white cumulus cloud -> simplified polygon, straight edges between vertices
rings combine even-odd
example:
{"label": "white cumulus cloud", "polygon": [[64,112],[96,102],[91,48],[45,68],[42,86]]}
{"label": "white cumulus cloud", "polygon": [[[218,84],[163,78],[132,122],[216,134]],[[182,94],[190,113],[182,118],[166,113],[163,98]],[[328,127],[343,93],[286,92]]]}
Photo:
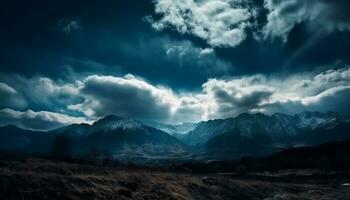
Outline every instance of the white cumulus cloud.
{"label": "white cumulus cloud", "polygon": [[247,36],[246,29],[252,26],[251,22],[256,16],[256,11],[248,5],[247,1],[241,0],[204,0],[200,1],[190,0],[180,0],[176,1],[170,0],[155,0],[155,13],[162,16],[159,20],[154,20],[151,16],[147,16],[146,18],[156,30],[162,30],[166,28],[175,28],[180,34],[190,34],[207,41],[211,46],[226,47],[233,47],[238,45],[245,40]]}
{"label": "white cumulus cloud", "polygon": [[25,129],[38,130],[49,130],[63,126],[76,123],[83,123],[89,122],[85,118],[81,117],[74,117],[67,115],[59,113],[44,111],[40,111],[36,112],[31,110],[24,111],[24,112],[6,108],[0,110],[0,125],[4,125],[11,124]]}
{"label": "white cumulus cloud", "polygon": [[[206,81],[199,90],[190,92],[182,92],[163,86],[153,84],[141,78],[130,74],[123,76],[112,76],[94,75],[86,77],[75,83],[64,83],[58,84],[54,81],[46,78],[39,78],[35,87],[40,93],[43,98],[51,94],[53,98],[59,98],[62,91],[72,99],[82,99],[82,102],[70,101],[52,101],[62,103],[60,112],[52,111],[43,111],[35,112],[30,110],[32,105],[28,104],[28,110],[24,112],[18,111],[12,108],[3,108],[1,112],[2,124],[7,120],[32,129],[48,129],[66,124],[93,120],[111,114],[138,119],[143,119],[169,123],[196,122],[202,120],[233,117],[246,112],[263,112],[269,114],[280,112],[291,114],[306,110],[326,112],[331,111],[350,113],[348,102],[350,102],[350,67],[331,69],[316,73],[307,73],[283,75],[272,75],[268,76],[260,74],[226,78],[213,78]],[[1,88],[9,93],[16,93],[15,86],[0,84]],[[80,113],[81,117],[71,117],[68,113]],[[46,105],[46,100],[38,102]],[[2,98],[0,102],[4,106]]]}
{"label": "white cumulus cloud", "polygon": [[267,23],[262,31],[264,38],[281,38],[286,42],[288,35],[295,26],[304,22],[309,28],[318,32],[326,32],[350,30],[350,16],[349,12],[350,4],[348,0],[338,0],[334,1],[330,0],[265,0],[265,8],[268,10]]}

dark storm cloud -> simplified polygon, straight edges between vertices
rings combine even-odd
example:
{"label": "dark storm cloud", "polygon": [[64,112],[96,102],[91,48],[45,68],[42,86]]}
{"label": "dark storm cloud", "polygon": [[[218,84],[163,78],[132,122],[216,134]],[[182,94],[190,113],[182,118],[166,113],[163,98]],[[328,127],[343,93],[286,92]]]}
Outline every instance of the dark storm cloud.
{"label": "dark storm cloud", "polygon": [[[270,91],[254,91],[241,97],[233,96],[229,96],[227,92],[223,91],[218,92],[217,90],[215,93],[215,98],[220,106],[217,112],[219,115],[225,118],[228,117],[236,116],[238,114],[247,112],[256,111],[253,109],[259,108],[259,104],[265,100],[269,99],[272,95],[274,93]],[[223,99],[223,94],[225,95]]]}
{"label": "dark storm cloud", "polygon": [[88,115],[91,114],[94,116],[101,117],[111,114],[126,117],[131,117],[140,119],[157,120],[167,120],[171,114],[171,109],[174,103],[174,97],[165,89],[160,89],[149,84],[130,75],[125,76],[127,77],[97,76],[91,76],[85,79],[80,90],[81,94],[86,96],[87,100],[82,104],[76,107]]}
{"label": "dark storm cloud", "polygon": [[225,118],[232,117],[245,112],[250,112],[260,107],[260,104],[265,101],[269,101],[275,93],[275,88],[267,84],[266,83],[266,78],[261,75],[256,75],[252,76],[242,77],[233,78],[225,80],[216,79],[212,79],[207,82],[203,85],[203,90],[204,94],[210,97],[210,101],[215,101],[214,111],[209,116],[209,118]]}

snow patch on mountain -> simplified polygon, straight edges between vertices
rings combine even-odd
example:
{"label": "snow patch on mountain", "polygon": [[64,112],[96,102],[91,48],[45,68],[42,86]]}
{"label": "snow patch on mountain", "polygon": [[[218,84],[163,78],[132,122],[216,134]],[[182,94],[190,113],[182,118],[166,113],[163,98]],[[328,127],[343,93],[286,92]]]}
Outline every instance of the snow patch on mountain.
{"label": "snow patch on mountain", "polygon": [[331,114],[315,112],[307,112],[305,111],[294,116],[297,121],[296,125],[297,125],[298,128],[306,128],[315,129],[319,127],[327,125],[329,123],[336,121],[336,116],[331,115]]}
{"label": "snow patch on mountain", "polygon": [[127,130],[138,130],[145,129],[144,125],[140,122],[136,120],[132,119],[123,118],[115,116],[108,116],[106,117],[101,119],[96,122],[92,125],[93,129],[92,133],[93,132],[99,131],[108,132],[113,132],[113,131],[118,129]]}

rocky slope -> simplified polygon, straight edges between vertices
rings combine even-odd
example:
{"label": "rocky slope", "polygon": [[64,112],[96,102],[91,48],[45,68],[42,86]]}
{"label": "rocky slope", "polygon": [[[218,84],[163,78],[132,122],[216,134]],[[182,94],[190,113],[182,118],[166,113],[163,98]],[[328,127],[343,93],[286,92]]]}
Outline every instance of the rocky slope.
{"label": "rocky slope", "polygon": [[210,140],[223,134],[233,134],[240,137],[248,139],[254,139],[265,138],[276,144],[279,143],[290,143],[291,138],[300,137],[308,133],[313,133],[311,132],[337,129],[338,126],[346,124],[350,124],[350,117],[345,116],[335,113],[303,112],[292,116],[280,113],[275,114],[270,116],[259,113],[255,114],[242,114],[235,118],[226,119],[212,120],[206,122],[202,122],[192,131],[188,133],[184,139],[184,141],[191,145],[205,145]]}

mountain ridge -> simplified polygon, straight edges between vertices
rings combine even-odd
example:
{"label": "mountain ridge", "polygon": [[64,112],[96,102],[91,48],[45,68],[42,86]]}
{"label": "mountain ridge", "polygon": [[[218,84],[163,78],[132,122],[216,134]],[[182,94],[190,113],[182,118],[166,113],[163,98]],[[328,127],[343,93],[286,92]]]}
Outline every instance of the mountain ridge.
{"label": "mountain ridge", "polygon": [[[9,125],[4,127],[0,127],[0,137],[3,136],[3,141],[7,141],[0,145],[0,149],[9,150],[16,150],[20,149],[16,144],[16,140],[26,140],[29,144],[28,148],[34,148],[35,141],[33,142],[31,138],[40,137],[47,141],[47,146],[55,146],[56,140],[60,138],[60,146],[65,146],[67,154],[75,156],[83,156],[86,154],[92,154],[96,151],[105,152],[110,152],[112,156],[116,155],[128,159],[134,156],[154,157],[163,151],[169,154],[185,151],[186,147],[182,142],[162,131],[151,127],[146,126],[136,120],[109,115],[97,121],[91,125],[87,124],[73,124],[46,132],[42,131],[36,131],[24,130],[13,125]],[[50,153],[51,148],[46,148],[39,153]]]}
{"label": "mountain ridge", "polygon": [[[204,159],[208,156],[213,159],[218,158],[235,158],[249,154],[254,155],[275,152],[282,149],[297,146],[309,146],[327,142],[350,139],[350,117],[332,112],[325,113],[315,112],[302,112],[294,115],[289,115],[281,113],[276,113],[272,115],[267,115],[260,113],[251,114],[245,113],[234,118],[210,120],[192,124],[185,128],[194,129],[186,134],[170,134],[156,128],[137,120],[110,115],[100,119],[92,124],[73,124],[46,132],[24,130],[12,125],[0,127],[0,136],[3,141],[0,145],[0,149],[21,150],[32,148],[37,152],[50,153],[50,145],[54,145],[57,136],[65,136],[70,142],[69,153],[80,156],[98,149],[102,151],[110,151],[119,158],[134,161],[151,158],[156,159]],[[37,149],[36,144],[42,147]]]}
{"label": "mountain ridge", "polygon": [[350,117],[332,112],[323,113],[317,112],[303,111],[305,112],[298,113],[294,115],[290,115],[281,113],[276,113],[272,115],[267,115],[260,113],[250,114],[244,113],[234,118],[210,120],[198,124],[197,128],[188,133],[184,139],[189,145],[203,145],[212,138],[224,133],[234,131],[239,134],[250,137],[254,136],[255,134],[264,133],[274,140],[279,141],[285,140],[285,137],[294,136],[306,129],[310,130],[322,127],[324,128],[333,127],[338,123],[343,122],[350,123]]}

